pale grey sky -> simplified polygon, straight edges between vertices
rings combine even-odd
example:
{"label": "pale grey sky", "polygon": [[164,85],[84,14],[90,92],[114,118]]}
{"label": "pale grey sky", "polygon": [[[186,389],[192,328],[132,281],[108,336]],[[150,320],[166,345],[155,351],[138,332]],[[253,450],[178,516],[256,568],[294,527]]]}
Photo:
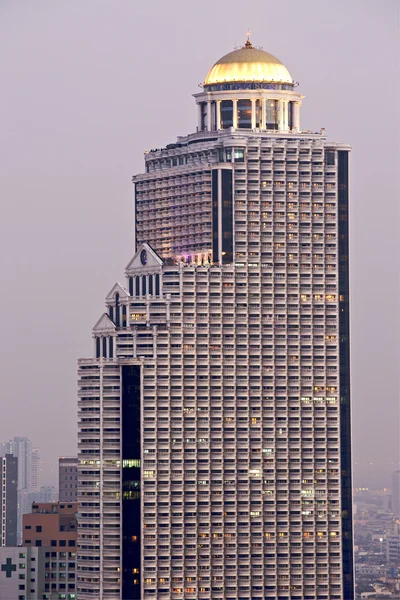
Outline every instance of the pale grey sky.
{"label": "pale grey sky", "polygon": [[76,358],[92,356],[91,328],[104,309],[104,297],[116,280],[123,281],[124,268],[133,254],[131,175],[143,170],[143,151],[161,146],[196,128],[196,110],[192,96],[214,62],[245,40],[246,29],[251,28],[253,42],[283,60],[305,96],[302,109],[302,126],[314,130],[326,126],[328,139],[352,144],[351,250],[353,421],[356,483],[388,484],[389,463],[399,460],[399,138],[399,0],[309,0],[281,2],[266,0],[215,2],[107,0],[0,0],[0,167],[1,321],[0,370],[1,396],[0,441],[15,436],[29,436],[47,461],[55,461],[59,455],[76,453]]}

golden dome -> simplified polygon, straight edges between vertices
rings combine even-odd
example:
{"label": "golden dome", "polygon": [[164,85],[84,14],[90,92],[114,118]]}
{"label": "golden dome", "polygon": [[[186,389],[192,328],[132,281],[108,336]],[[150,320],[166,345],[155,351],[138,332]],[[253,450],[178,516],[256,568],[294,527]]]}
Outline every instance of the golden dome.
{"label": "golden dome", "polygon": [[205,81],[205,85],[228,82],[248,82],[253,81],[258,82],[293,83],[293,79],[284,65],[274,56],[260,49],[254,48],[248,38],[244,47],[233,51],[227,54],[214,64],[207,76]]}

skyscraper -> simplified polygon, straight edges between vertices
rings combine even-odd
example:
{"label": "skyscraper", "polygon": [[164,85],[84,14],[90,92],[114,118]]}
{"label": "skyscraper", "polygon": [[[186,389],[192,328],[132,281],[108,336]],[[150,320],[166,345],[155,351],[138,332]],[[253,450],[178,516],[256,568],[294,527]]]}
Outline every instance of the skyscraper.
{"label": "skyscraper", "polygon": [[334,600],[353,598],[349,332],[348,220],[349,145],[328,142],[324,130],[314,133],[300,129],[300,109],[303,98],[285,65],[247,40],[245,46],[224,56],[210,70],[196,99],[199,121],[195,132],[145,155],[145,173],[135,176],[135,254],[125,269],[126,287],[117,282],[106,297],[107,310],[93,328],[94,357],[79,361],[78,587],[78,598],[176,598]]}
{"label": "skyscraper", "polygon": [[17,485],[18,459],[10,454],[5,454],[5,456],[0,458],[0,546],[17,546]]}
{"label": "skyscraper", "polygon": [[32,452],[32,462],[31,473],[30,492],[40,492],[40,454],[39,449],[33,447]]}
{"label": "skyscraper", "polygon": [[18,507],[17,530],[17,541],[21,544],[22,534],[22,515],[30,511],[29,500],[29,494],[38,491],[39,487],[39,450],[33,448],[31,440],[25,437],[15,437],[0,446],[2,454],[9,453],[18,458]]}

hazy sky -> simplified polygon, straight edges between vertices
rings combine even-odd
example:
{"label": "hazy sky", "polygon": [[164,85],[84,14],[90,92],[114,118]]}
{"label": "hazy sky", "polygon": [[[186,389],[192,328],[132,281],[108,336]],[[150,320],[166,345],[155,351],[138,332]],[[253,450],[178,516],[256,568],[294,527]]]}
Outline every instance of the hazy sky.
{"label": "hazy sky", "polygon": [[394,468],[388,464],[399,460],[399,200],[399,55],[399,0],[309,0],[282,2],[267,0],[216,2],[112,0],[0,0],[0,162],[1,326],[0,365],[1,388],[0,441],[15,435],[30,437],[46,460],[54,463],[59,455],[76,453],[76,359],[92,355],[91,329],[104,309],[104,298],[116,280],[124,281],[124,268],[133,254],[132,235],[133,221],[131,175],[143,171],[143,151],[175,141],[176,136],[194,131],[197,121],[193,95],[215,61],[245,40],[246,29],[251,28],[253,43],[282,59],[305,96],[301,117],[302,128],[316,130],[326,127],[329,140],[352,144],[351,201],[351,295],[354,457],[356,462],[356,484],[374,476],[378,485],[389,483],[385,475]]}

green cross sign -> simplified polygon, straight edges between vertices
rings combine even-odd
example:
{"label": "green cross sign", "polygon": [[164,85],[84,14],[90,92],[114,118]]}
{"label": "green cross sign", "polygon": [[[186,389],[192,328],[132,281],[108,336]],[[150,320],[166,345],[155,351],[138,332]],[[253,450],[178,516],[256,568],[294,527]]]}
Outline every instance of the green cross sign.
{"label": "green cross sign", "polygon": [[15,564],[12,564],[12,562],[11,558],[7,558],[6,560],[6,564],[2,564],[1,569],[1,570],[6,572],[6,577],[8,578],[12,577],[12,572],[17,570],[15,569],[17,569]]}

